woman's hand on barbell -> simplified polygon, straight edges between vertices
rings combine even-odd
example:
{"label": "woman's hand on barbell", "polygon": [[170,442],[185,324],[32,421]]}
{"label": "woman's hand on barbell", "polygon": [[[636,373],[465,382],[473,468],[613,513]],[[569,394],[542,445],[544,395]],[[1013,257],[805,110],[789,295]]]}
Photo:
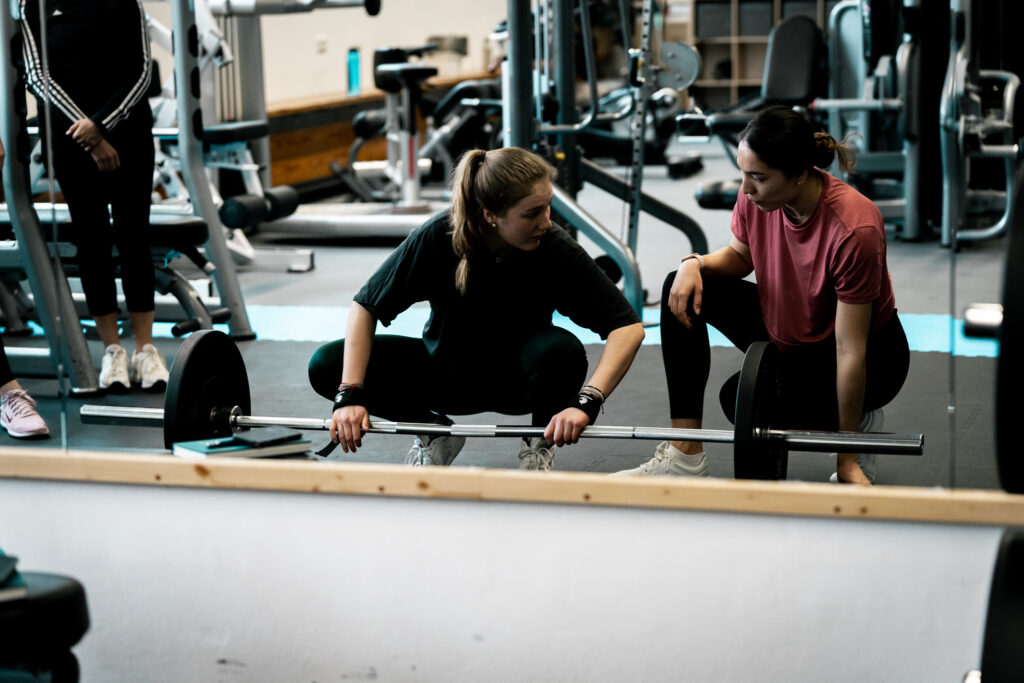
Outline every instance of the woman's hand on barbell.
{"label": "woman's hand on barbell", "polygon": [[581,409],[571,407],[563,410],[552,417],[544,433],[544,438],[558,446],[577,443],[583,430],[589,423],[589,418]]}
{"label": "woman's hand on barbell", "polygon": [[333,413],[329,430],[332,441],[340,444],[344,452],[355,452],[357,448],[362,446],[361,437],[370,427],[369,413],[364,406],[350,405],[336,409]]}

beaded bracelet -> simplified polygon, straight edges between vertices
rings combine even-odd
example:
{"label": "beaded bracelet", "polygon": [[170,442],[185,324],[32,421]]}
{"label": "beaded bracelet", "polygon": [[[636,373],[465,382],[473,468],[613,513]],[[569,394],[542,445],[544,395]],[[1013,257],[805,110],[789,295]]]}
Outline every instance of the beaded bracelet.
{"label": "beaded bracelet", "polygon": [[599,397],[602,404],[606,401],[606,397],[602,391],[596,387],[588,384],[583,387],[581,391],[591,393]]}

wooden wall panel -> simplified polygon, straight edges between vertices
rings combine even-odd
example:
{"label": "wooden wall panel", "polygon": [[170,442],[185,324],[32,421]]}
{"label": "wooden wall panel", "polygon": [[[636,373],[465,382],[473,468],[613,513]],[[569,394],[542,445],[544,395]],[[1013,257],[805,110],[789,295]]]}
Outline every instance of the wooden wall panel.
{"label": "wooden wall panel", "polygon": [[[359,111],[383,107],[383,92],[372,92],[353,97],[318,97],[287,101],[268,106],[267,112],[271,132],[269,139],[273,185],[294,184],[326,178],[331,175],[329,164],[333,161],[345,164],[350,146],[355,138],[351,124],[352,119]],[[386,158],[386,144],[382,138],[367,143],[360,154],[360,160],[380,160]],[[431,81],[433,91],[449,89],[463,79],[435,80]],[[418,126],[422,138],[426,127],[422,117],[418,117]],[[488,78],[489,74],[475,74],[465,78]]]}

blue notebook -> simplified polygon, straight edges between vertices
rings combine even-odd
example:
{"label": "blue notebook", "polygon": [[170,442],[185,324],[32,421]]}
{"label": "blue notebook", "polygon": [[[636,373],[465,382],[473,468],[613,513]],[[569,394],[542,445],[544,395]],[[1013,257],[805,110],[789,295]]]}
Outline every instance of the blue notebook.
{"label": "blue notebook", "polygon": [[172,454],[181,457],[203,458],[209,456],[246,457],[266,457],[303,454],[311,451],[311,441],[307,439],[295,439],[270,445],[256,447],[242,441],[233,435],[228,437],[179,442],[173,444]]}

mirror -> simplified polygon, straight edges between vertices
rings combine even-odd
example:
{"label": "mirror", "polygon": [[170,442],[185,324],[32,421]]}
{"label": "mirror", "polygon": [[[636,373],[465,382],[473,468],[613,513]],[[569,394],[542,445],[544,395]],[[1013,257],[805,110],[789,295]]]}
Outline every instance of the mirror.
{"label": "mirror", "polygon": [[[925,433],[926,449],[924,458],[880,457],[880,484],[995,488],[992,388],[995,346],[967,340],[957,330],[964,306],[975,301],[999,301],[1002,266],[1000,239],[980,241],[954,251],[940,246],[934,237],[909,240],[894,220],[888,224],[888,258],[899,310],[912,345],[911,371],[904,388],[886,412],[886,431]],[[331,148],[343,127],[374,98],[368,96],[373,49],[389,43],[415,45],[426,35],[442,32],[427,15],[418,23],[386,6],[376,18],[348,8],[297,12],[289,16],[224,17],[209,3],[199,68],[214,75],[202,92],[203,122],[246,118],[253,91],[261,92],[270,135],[249,147],[256,164],[269,162],[260,176],[267,187],[281,185],[289,167],[282,160],[296,154],[293,166],[308,162],[314,151],[301,152],[302,139],[317,150]],[[386,229],[348,234],[294,234],[274,229],[272,221],[243,236],[265,262],[257,263],[234,251],[220,271],[236,270],[239,297],[256,341],[240,340],[256,414],[327,418],[329,405],[311,391],[305,374],[309,358],[321,343],[343,336],[350,298],[399,241]],[[697,175],[675,180],[653,164],[644,179],[643,190],[692,217],[705,230],[711,251],[725,243],[729,233],[729,212],[700,208],[693,197],[699,183],[735,179],[736,171],[716,141],[702,146],[671,146],[672,153],[699,155],[704,168]],[[667,426],[669,422],[658,328],[651,326],[634,365],[600,416],[599,425]],[[71,448],[158,449],[164,444],[158,430],[102,429],[81,426],[76,410],[84,403],[160,407],[162,396],[134,392],[127,395],[72,399],[63,436]],[[664,222],[643,217],[636,253],[648,302],[658,299],[663,279],[691,249],[685,237]],[[656,442],[596,440],[558,451],[556,470],[609,472],[634,466],[651,456]],[[716,389],[739,366],[740,355],[720,339],[713,341],[712,373],[706,397],[706,429],[732,429],[715,401]],[[158,128],[177,126],[177,110],[172,59],[160,40],[172,41],[149,23],[165,98],[153,106]],[[456,464],[516,468],[515,439],[474,439]],[[587,185],[578,196],[580,205],[613,232],[624,233],[624,204],[598,189]],[[409,437],[370,435],[360,453],[337,459],[400,463],[411,445]],[[506,2],[479,3],[465,18],[468,35],[485,35],[507,12]],[[360,56],[362,95],[349,97],[349,82],[326,83],[331,66],[348,59],[354,46]],[[826,455],[792,453],[790,479],[827,481]],[[384,331],[418,336],[426,319],[426,308],[417,305]],[[180,270],[213,297],[222,295],[217,280],[179,256]],[[721,444],[708,446],[713,476],[731,477],[731,447]],[[169,168],[189,164],[166,134],[156,147]],[[175,24],[172,3],[145,3],[146,12],[169,30]],[[157,343],[170,361],[178,344],[169,323],[157,324]],[[703,91],[711,102],[723,92],[707,77],[698,79],[689,95],[697,103]],[[522,423],[524,418],[485,414],[452,418],[481,424]],[[600,349],[593,334],[574,328],[586,345],[592,370]],[[472,45],[463,65],[475,60],[481,67],[463,70],[460,76],[483,76],[483,58]],[[176,211],[166,186],[158,192],[159,213]],[[88,339],[89,357],[97,369],[102,351],[96,339]],[[305,252],[315,267],[307,272],[289,272]],[[584,234],[580,243],[597,257],[603,252]],[[240,189],[221,184],[216,190],[226,196]],[[658,307],[646,306],[644,319],[656,318]],[[219,327],[244,338],[244,331],[222,323]],[[876,184],[881,197],[892,188],[880,179]],[[935,233],[939,227],[932,206],[927,213]],[[193,194],[179,175],[181,197]],[[318,160],[322,165],[345,156],[333,154]],[[282,46],[308,45],[311,54]],[[942,166],[937,156],[928,167]],[[326,442],[326,433],[312,438]]]}
{"label": "mirror", "polygon": [[[962,315],[951,313],[949,251],[940,247],[934,237],[909,239],[897,234],[896,219],[889,220],[889,266],[895,285],[897,305],[913,338],[911,376],[886,416],[885,430],[926,433],[925,458],[882,458],[884,474],[879,480],[887,483],[929,486],[953,484],[950,478],[950,323]],[[256,234],[261,243],[291,247],[316,246],[316,269],[332,273],[332,291],[298,282],[290,274],[241,274],[242,282],[251,282],[260,292],[246,299],[254,318],[264,315],[284,328],[279,334],[255,321],[261,335],[280,334],[282,353],[278,361],[287,359],[293,375],[295,414],[326,416],[327,405],[311,395],[303,376],[306,359],[319,342],[344,335],[344,305],[394,245],[327,236],[306,240],[274,231],[272,224]],[[661,360],[656,346],[644,345],[639,358],[609,402],[598,424],[668,425],[668,414]],[[683,151],[699,150],[706,166],[700,175],[677,181],[665,179],[656,165],[644,180],[644,190],[693,217],[709,237],[711,250],[722,245],[728,236],[728,212],[708,211],[697,206],[692,196],[699,182],[735,179],[736,171],[715,143],[704,147],[678,148]],[[691,248],[674,229],[645,217],[641,224],[637,255],[649,300],[658,298],[663,278]],[[557,457],[557,468],[603,471],[636,465],[652,453],[654,444],[637,442],[600,442],[563,449]],[[739,355],[724,345],[715,347],[716,360],[706,402],[710,428],[729,428],[714,399],[716,387],[739,366]],[[622,234],[623,204],[588,186],[580,195],[580,204],[612,231]],[[515,468],[515,442],[471,444],[459,461]],[[355,457],[400,463],[411,438],[370,436],[366,443],[388,441],[379,451],[367,447]],[[823,481],[820,455],[793,456],[790,467],[795,477]],[[419,335],[426,316],[421,307],[398,319],[386,332]],[[718,446],[713,454],[713,473],[729,477],[728,446]],[[313,306],[299,323],[278,307],[299,299]],[[931,187],[931,211],[924,212],[936,233],[942,217],[935,212],[941,193],[941,180]],[[267,377],[256,378],[256,364],[276,361],[262,353],[249,364],[253,387],[264,387],[275,381]],[[275,17],[264,18],[264,43],[274,46]],[[483,415],[457,421],[521,422],[521,418]],[[889,198],[894,190],[889,179],[879,176],[876,197]],[[977,400],[987,400],[984,374],[971,373],[978,383]],[[709,77],[697,83],[696,90],[721,94]],[[282,114],[274,125],[298,125],[299,115]],[[980,411],[975,428],[991,434],[990,420]],[[272,107],[275,99],[272,74],[268,73],[266,88]],[[930,167],[939,167],[937,133],[932,145],[936,155]],[[648,343],[657,340],[658,328],[648,328]],[[273,139],[299,141],[282,133],[271,135]],[[273,67],[285,71],[284,54]],[[283,349],[301,348],[296,358]],[[584,236],[580,242],[600,253]],[[589,346],[593,368],[596,346]],[[330,15],[313,14],[322,22]],[[858,97],[864,78],[856,84]],[[254,388],[254,400],[258,401],[260,391]]]}

